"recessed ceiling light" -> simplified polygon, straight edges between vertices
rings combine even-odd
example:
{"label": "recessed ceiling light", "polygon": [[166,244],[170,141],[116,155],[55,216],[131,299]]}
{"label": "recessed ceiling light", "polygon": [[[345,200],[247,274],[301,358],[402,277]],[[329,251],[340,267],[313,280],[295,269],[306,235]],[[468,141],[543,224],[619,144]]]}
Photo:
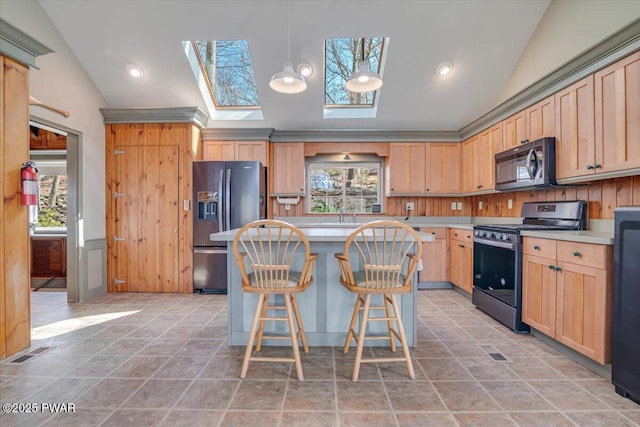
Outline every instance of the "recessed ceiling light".
{"label": "recessed ceiling light", "polygon": [[437,66],[436,71],[438,75],[443,76],[450,74],[453,68],[453,64],[450,62],[443,62]]}
{"label": "recessed ceiling light", "polygon": [[127,67],[127,71],[130,76],[137,79],[140,79],[144,77],[144,73],[143,69],[139,66],[134,64],[129,64]]}
{"label": "recessed ceiling light", "polygon": [[313,73],[313,68],[310,64],[306,63],[300,63],[297,68],[298,73],[300,74],[304,77],[308,77],[312,75]]}

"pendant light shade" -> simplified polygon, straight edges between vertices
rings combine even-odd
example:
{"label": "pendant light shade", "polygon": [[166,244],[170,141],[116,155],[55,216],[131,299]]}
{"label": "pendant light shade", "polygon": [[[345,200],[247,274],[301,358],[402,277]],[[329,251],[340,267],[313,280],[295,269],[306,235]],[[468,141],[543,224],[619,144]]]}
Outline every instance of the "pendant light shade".
{"label": "pendant light shade", "polygon": [[270,81],[269,85],[271,89],[277,92],[287,94],[295,94],[303,92],[307,87],[307,83],[302,75],[294,71],[293,66],[291,62],[286,62],[283,71],[273,75]]}
{"label": "pendant light shade", "polygon": [[379,75],[370,71],[368,61],[360,61],[357,66],[357,71],[350,76],[345,85],[347,90],[356,93],[364,93],[377,90],[383,86],[383,82]]}

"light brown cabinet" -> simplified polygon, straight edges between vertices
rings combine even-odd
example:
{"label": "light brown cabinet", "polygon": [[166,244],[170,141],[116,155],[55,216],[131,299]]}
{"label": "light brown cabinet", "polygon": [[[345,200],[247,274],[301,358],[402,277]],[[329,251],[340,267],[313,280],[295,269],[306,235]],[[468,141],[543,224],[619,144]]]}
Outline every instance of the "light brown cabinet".
{"label": "light brown cabinet", "polygon": [[425,190],[425,168],[426,143],[390,143],[389,150],[390,150],[389,163],[389,184],[388,193],[390,196],[408,194],[423,194]]}
{"label": "light brown cabinet", "polygon": [[437,194],[460,193],[461,144],[457,143],[427,143],[425,149],[425,161],[424,165],[425,173],[425,184],[424,193],[429,194]]}
{"label": "light brown cabinet", "polygon": [[535,140],[544,137],[551,137],[555,136],[555,101],[553,95],[521,111],[502,121],[503,129],[502,144],[499,150],[496,146],[496,153],[502,151],[515,147],[521,144]]}
{"label": "light brown cabinet", "polygon": [[637,52],[599,71],[594,75],[595,99],[595,160],[593,172],[598,173],[611,172],[640,167],[640,52]]}
{"label": "light brown cabinet", "polygon": [[219,160],[223,161],[236,160],[256,160],[261,162],[263,166],[268,166],[268,143],[265,141],[203,141],[203,160]]}
{"label": "light brown cabinet", "polygon": [[461,155],[462,179],[462,191],[466,193],[485,191],[494,189],[495,185],[494,172],[494,153],[502,147],[503,139],[502,135],[503,125],[501,122],[462,142]]}
{"label": "light brown cabinet", "polygon": [[461,152],[461,188],[463,193],[468,193],[474,191],[473,151],[475,146],[479,143],[479,135],[474,135],[462,143]]}
{"label": "light brown cabinet", "polygon": [[523,244],[523,307],[522,320],[526,323],[601,364],[610,363],[612,292],[612,246],[601,245],[525,237]]}
{"label": "light brown cabinet", "polygon": [[106,124],[106,206],[107,276],[109,292],[193,292],[192,229],[192,211],[187,204],[192,198],[192,166],[198,147],[193,147],[192,141],[200,141],[200,129],[189,123],[157,123],[123,124]]}
{"label": "light brown cabinet", "polygon": [[453,228],[449,230],[449,282],[470,293],[473,287],[473,242],[472,238],[473,230],[457,229]]}
{"label": "light brown cabinet", "polygon": [[285,195],[304,196],[305,188],[305,170],[304,147],[304,143],[272,143],[273,163],[273,178],[272,195]]}
{"label": "light brown cabinet", "polygon": [[594,79],[591,75],[555,94],[556,114],[556,174],[558,179],[589,174],[591,170],[595,171],[595,135],[594,128],[595,124],[594,107]]}
{"label": "light brown cabinet", "polygon": [[447,228],[435,228],[420,228],[421,232],[433,235],[436,239],[433,241],[423,242],[423,247],[422,258],[423,268],[419,273],[419,282],[446,282],[448,269],[447,250]]}
{"label": "light brown cabinet", "polygon": [[30,238],[31,248],[31,277],[66,277],[66,237],[43,237],[33,236]]}

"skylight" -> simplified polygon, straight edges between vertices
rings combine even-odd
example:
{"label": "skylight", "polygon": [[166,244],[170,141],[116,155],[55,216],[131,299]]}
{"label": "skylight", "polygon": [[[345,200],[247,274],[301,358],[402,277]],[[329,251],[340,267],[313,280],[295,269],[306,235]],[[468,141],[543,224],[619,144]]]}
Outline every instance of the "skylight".
{"label": "skylight", "polygon": [[212,41],[189,41],[183,42],[186,54],[198,83],[211,117],[220,120],[236,120],[263,119],[247,40],[214,40]]}
{"label": "skylight", "polygon": [[[365,93],[351,93],[345,87],[346,82],[350,75],[356,71],[356,66],[362,56],[362,44],[363,38],[330,38],[325,40],[325,118],[338,117],[375,117],[375,108],[377,101],[377,91]],[[364,58],[369,64],[369,69],[374,73],[382,74],[385,53],[384,49],[389,38],[375,37],[364,38]],[[365,108],[370,109],[368,114],[361,112],[354,111],[344,114],[330,109],[345,108]]]}

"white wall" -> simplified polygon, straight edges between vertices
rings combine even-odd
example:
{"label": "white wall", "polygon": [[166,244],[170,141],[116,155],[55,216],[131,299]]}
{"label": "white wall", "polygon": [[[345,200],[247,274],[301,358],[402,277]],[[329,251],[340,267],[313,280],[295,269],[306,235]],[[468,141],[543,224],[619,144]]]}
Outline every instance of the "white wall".
{"label": "white wall", "polygon": [[609,0],[605,1],[589,0],[552,0],[514,69],[497,102],[498,105],[596,44],[640,17],[640,1],[635,0],[619,1]]}
{"label": "white wall", "polygon": [[67,118],[40,107],[30,106],[30,115],[57,123],[81,133],[81,157],[79,161],[82,172],[82,204],[83,220],[81,232],[85,240],[105,238],[105,132],[102,116],[98,109],[107,106],[106,101],[75,57],[62,37],[38,2],[31,0],[26,1],[1,0],[0,17],[55,52],[36,58],[36,65],[39,69],[30,69],[30,95],[47,104],[69,111],[71,116]]}

